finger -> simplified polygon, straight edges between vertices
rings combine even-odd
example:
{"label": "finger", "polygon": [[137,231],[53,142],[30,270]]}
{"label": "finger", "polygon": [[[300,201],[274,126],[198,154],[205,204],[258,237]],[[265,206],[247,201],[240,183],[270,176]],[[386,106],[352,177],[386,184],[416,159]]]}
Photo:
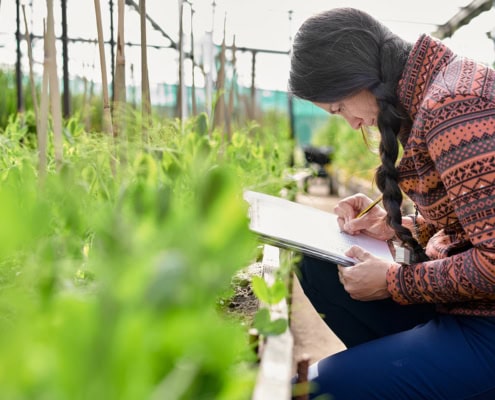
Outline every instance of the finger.
{"label": "finger", "polygon": [[342,229],[346,232],[353,234],[361,233],[363,231],[369,231],[373,226],[376,222],[373,216],[367,214],[359,218],[352,219],[345,223]]}
{"label": "finger", "polygon": [[344,222],[342,229],[346,232],[350,234],[355,234],[359,233],[368,226],[369,226],[369,222],[367,225],[366,221],[362,221],[361,219],[352,219],[352,218],[345,221]]}
{"label": "finger", "polygon": [[345,255],[349,257],[353,258],[360,262],[364,261],[366,258],[370,256],[370,253],[366,251],[361,247],[356,245],[352,245],[345,253]]}
{"label": "finger", "polygon": [[339,265],[338,268],[338,275],[340,283],[345,286],[345,279],[344,268],[347,268]]}
{"label": "finger", "polygon": [[356,213],[357,212],[354,204],[344,200],[345,201],[341,201],[335,206],[334,211],[334,213],[338,215],[340,217],[345,219],[354,217]]}

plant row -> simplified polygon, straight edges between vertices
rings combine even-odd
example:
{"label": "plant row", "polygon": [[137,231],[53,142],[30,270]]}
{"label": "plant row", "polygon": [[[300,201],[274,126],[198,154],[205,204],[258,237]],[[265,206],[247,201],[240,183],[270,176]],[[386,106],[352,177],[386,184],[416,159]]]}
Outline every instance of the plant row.
{"label": "plant row", "polygon": [[183,127],[178,121],[154,121],[145,146],[141,140],[138,119],[127,116],[125,141],[116,142],[106,135],[88,134],[79,120],[72,119],[64,124],[63,165],[57,165],[50,155],[46,177],[38,177],[36,139],[25,124],[25,116],[13,117],[0,137],[0,383],[3,397],[11,399],[244,399],[250,397],[255,370],[245,327],[225,317],[217,308],[218,297],[226,295],[233,275],[255,259],[259,245],[248,229],[247,206],[241,196],[245,188],[258,188],[275,194],[286,184],[283,178],[292,149],[285,122],[275,116],[266,119],[263,128],[254,124],[234,132],[229,143],[219,133],[205,134],[198,127],[198,118],[187,121]]}

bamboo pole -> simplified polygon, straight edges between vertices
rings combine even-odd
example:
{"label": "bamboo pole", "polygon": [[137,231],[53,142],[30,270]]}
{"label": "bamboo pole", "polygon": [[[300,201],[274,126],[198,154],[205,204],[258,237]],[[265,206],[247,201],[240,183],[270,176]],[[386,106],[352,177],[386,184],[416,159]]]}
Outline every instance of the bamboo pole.
{"label": "bamboo pole", "polygon": [[256,57],[257,53],[256,51],[252,51],[252,58],[251,79],[251,88],[250,109],[250,118],[253,120],[257,119],[256,118],[256,88],[255,84],[256,70]]}
{"label": "bamboo pole", "polygon": [[227,129],[228,139],[230,140],[232,136],[232,128],[234,117],[233,119],[234,113],[234,99],[236,83],[237,74],[236,67],[236,54],[235,35],[233,39],[232,50],[232,75],[231,86],[229,94],[228,108],[227,115]]}
{"label": "bamboo pole", "polygon": [[55,157],[58,169],[61,167],[63,159],[62,121],[61,103],[58,77],[57,73],[56,52],[53,7],[53,0],[47,0],[47,32],[46,36],[48,40],[49,56],[51,60],[49,67],[49,91],[52,116],[53,130],[53,138]]}
{"label": "bamboo pole", "polygon": [[43,31],[44,41],[43,39],[44,49],[43,76],[42,83],[42,90],[40,104],[40,111],[39,128],[37,129],[38,139],[38,149],[39,161],[38,168],[40,180],[43,181],[46,174],[47,164],[47,135],[49,100],[48,88],[49,82],[49,68],[50,58],[49,49],[46,31],[46,23],[44,20],[43,24],[44,28]]}
{"label": "bamboo pole", "polygon": [[177,88],[177,115],[181,122],[181,129],[184,125],[184,120],[186,117],[186,108],[185,106],[186,102],[186,98],[184,76],[184,0],[179,0],[179,84]]}
{"label": "bamboo pole", "polygon": [[118,0],[118,22],[117,45],[115,86],[115,98],[117,102],[126,103],[126,87],[125,64],[126,66],[125,57],[125,38],[124,34],[125,30],[125,0]]}
{"label": "bamboo pole", "polygon": [[221,47],[221,51],[219,55],[220,59],[220,64],[218,73],[217,78],[217,83],[216,87],[217,93],[217,99],[215,107],[214,120],[214,126],[219,128],[223,130],[225,126],[225,98],[224,94],[225,86],[225,72],[226,50],[226,15],[224,18],[224,25],[223,38]]}
{"label": "bamboo pole", "polygon": [[94,80],[91,80],[89,86],[89,91],[87,99],[87,106],[85,110],[85,124],[87,131],[89,131],[91,127],[91,116],[92,118],[91,111],[91,103],[94,96],[94,87],[95,85]]}
{"label": "bamboo pole", "polygon": [[21,60],[22,56],[21,49],[21,44],[20,21],[20,0],[16,0],[16,80],[17,102],[17,112],[24,112],[24,103],[22,87],[22,75]]}
{"label": "bamboo pole", "polygon": [[64,118],[69,118],[71,113],[70,98],[70,90],[69,67],[68,38],[67,19],[67,0],[61,0],[62,26],[62,48],[63,70],[63,114]]}
{"label": "bamboo pole", "polygon": [[125,0],[118,0],[118,7],[117,48],[116,63],[114,85],[115,88],[114,95],[115,100],[114,105],[114,133],[115,137],[120,137],[124,124],[123,119],[126,100],[126,89],[125,66],[125,53],[124,26]]}
{"label": "bamboo pole", "polygon": [[[114,4],[113,0],[109,0],[109,4],[110,36],[110,49],[111,61],[110,66],[111,70],[110,74],[111,80],[111,96],[112,101],[115,101],[115,66],[114,62],[115,58],[115,50],[114,27],[113,19],[114,13]],[[115,131],[114,134],[115,136]]]}
{"label": "bamboo pole", "polygon": [[86,75],[87,68],[87,64],[83,62],[83,77],[82,75],[83,83],[83,93],[81,109],[81,118],[84,122],[86,132],[89,132],[90,128],[89,113],[89,106],[90,98],[88,94],[88,90],[89,84],[88,79]]}
{"label": "bamboo pole", "polygon": [[134,111],[137,107],[136,94],[136,82],[134,72],[134,65],[132,62],[130,65],[130,70],[131,90],[131,104]]}
{"label": "bamboo pole", "polygon": [[[89,125],[86,124],[86,120],[88,111],[88,80],[85,74],[82,78],[83,80],[83,95],[81,109],[81,117],[84,122],[85,120],[85,126],[87,132],[89,129]],[[83,65],[83,70],[84,68],[84,63]]]}
{"label": "bamboo pole", "polygon": [[28,52],[29,68],[29,76],[33,106],[35,117],[37,130],[38,132],[39,120],[39,109],[38,100],[34,78],[33,68],[33,64],[32,45],[29,30],[26,14],[25,5],[22,5],[22,9],[25,28],[25,37],[27,45]]}
{"label": "bamboo pole", "polygon": [[94,0],[97,27],[100,61],[102,80],[103,102],[103,131],[113,138],[113,130],[111,112],[108,89],[108,85],[106,68],[106,64],[104,44],[102,22],[101,14],[100,1],[98,0]]}
{"label": "bamboo pole", "polygon": [[141,37],[141,67],[142,77],[141,75],[142,83],[142,135],[143,143],[147,145],[148,139],[148,130],[151,125],[151,106],[150,91],[148,71],[147,50],[146,25],[146,7],[145,0],[140,0],[139,2]]}
{"label": "bamboo pole", "polygon": [[211,127],[213,130],[214,122],[214,105],[213,82],[213,72],[215,68],[215,60],[213,38],[214,31],[215,25],[215,16],[216,4],[215,0],[213,0],[211,4],[212,10],[212,15],[211,30],[204,33],[206,38],[204,50],[203,50],[206,56],[207,64],[206,68],[203,68],[202,71],[205,76],[205,103],[206,111],[209,117],[213,123],[211,123]]}
{"label": "bamboo pole", "polygon": [[192,71],[192,90],[191,94],[192,98],[192,111],[193,117],[197,115],[196,89],[195,76],[195,63],[194,44],[195,46],[194,39],[194,24],[193,26],[194,19],[194,15],[195,11],[192,3],[189,3],[191,8],[191,49]]}

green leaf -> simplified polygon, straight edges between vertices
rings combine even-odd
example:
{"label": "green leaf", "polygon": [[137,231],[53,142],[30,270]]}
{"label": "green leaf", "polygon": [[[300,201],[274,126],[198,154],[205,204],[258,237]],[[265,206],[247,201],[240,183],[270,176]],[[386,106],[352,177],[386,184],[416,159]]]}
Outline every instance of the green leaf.
{"label": "green leaf", "polygon": [[286,286],[283,281],[279,280],[278,280],[269,288],[271,301],[270,305],[271,304],[276,304],[281,301],[287,297],[287,291],[288,293]]}
{"label": "green leaf", "polygon": [[255,294],[259,300],[269,305],[276,304],[282,300],[287,297],[288,292],[286,286],[283,281],[277,280],[272,286],[268,286],[268,285],[264,279],[258,276],[254,276],[252,279],[252,287]]}
{"label": "green leaf", "polygon": [[253,320],[253,325],[258,331],[262,335],[266,336],[270,336],[279,335],[285,332],[288,326],[288,322],[287,319],[281,318],[271,321],[269,310],[267,308],[263,308],[258,310]]}
{"label": "green leaf", "polygon": [[253,319],[253,324],[256,329],[261,333],[264,331],[266,326],[270,324],[271,321],[270,316],[269,310],[266,308],[262,308],[258,310]]}
{"label": "green leaf", "polygon": [[270,299],[271,301],[269,288],[267,284],[263,278],[258,276],[253,276],[252,281],[252,287],[253,291],[259,300],[265,303],[270,304]]}
{"label": "green leaf", "polygon": [[271,321],[267,328],[268,328],[267,331],[266,331],[262,333],[266,336],[272,336],[279,335],[285,332],[288,326],[288,320],[284,318],[280,318],[275,320]]}

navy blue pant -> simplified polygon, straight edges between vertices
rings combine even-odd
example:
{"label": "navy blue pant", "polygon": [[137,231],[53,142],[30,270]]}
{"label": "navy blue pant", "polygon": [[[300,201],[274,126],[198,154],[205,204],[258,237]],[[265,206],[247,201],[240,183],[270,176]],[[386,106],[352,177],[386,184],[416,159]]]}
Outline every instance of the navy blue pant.
{"label": "navy blue pant", "polygon": [[410,399],[475,400],[495,400],[495,318],[466,317],[437,314],[431,305],[400,306],[391,300],[364,302],[351,299],[338,280],[337,267],[331,263],[304,256],[300,268],[299,279],[306,295],[331,329],[344,343],[348,349],[318,362],[310,367],[311,398],[341,400],[365,400],[369,399],[392,400]]}

